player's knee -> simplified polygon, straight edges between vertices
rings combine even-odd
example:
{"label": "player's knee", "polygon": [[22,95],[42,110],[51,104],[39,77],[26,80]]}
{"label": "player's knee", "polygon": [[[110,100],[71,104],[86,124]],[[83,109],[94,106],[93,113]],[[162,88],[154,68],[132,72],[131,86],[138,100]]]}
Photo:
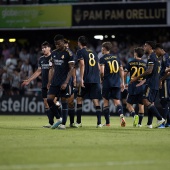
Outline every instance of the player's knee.
{"label": "player's knee", "polygon": [[54,103],[53,99],[49,98],[48,97],[47,102],[50,108]]}

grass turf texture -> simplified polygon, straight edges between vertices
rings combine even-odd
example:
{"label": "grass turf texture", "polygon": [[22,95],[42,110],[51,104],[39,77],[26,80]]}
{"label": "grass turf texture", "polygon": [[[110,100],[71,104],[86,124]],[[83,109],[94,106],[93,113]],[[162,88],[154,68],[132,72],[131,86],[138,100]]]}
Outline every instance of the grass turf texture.
{"label": "grass turf texture", "polygon": [[[170,128],[162,129],[147,129],[146,127],[138,128],[133,128],[132,125],[133,122],[131,117],[126,118],[127,126],[122,128],[119,123],[119,117],[111,117],[111,127],[96,128],[96,117],[92,116],[83,116],[82,118],[83,128],[69,128],[67,123],[67,130],[55,130],[42,128],[42,125],[46,124],[47,120],[46,116],[0,116],[0,170],[51,170],[55,169],[70,170],[114,170],[112,169],[121,170],[152,170],[169,169],[170,141]],[[143,123],[145,126],[147,118],[145,116]],[[102,121],[104,124],[104,117]],[[156,122],[155,118],[153,122]]]}

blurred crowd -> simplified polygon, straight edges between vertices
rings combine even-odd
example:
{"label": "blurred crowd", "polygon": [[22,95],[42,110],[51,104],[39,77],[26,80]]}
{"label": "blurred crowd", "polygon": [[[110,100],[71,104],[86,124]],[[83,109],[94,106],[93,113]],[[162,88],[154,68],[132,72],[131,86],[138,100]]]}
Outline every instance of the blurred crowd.
{"label": "blurred crowd", "polygon": [[[32,81],[29,85],[25,87],[21,87],[21,85],[22,81],[26,79],[32,75],[36,70],[38,67],[38,61],[42,54],[41,51],[41,42],[36,45],[32,46],[20,44],[16,42],[12,43],[6,42],[2,42],[4,43],[0,43],[0,96],[5,95],[40,95],[41,93],[41,76],[39,76],[36,80]],[[133,43],[126,43],[122,42],[112,41],[112,54],[117,55],[118,55],[122,62],[124,67],[133,57],[133,49],[138,46],[141,46],[141,44]],[[90,48],[91,48],[97,52],[99,58],[102,56],[101,51],[101,47],[102,41],[99,40],[97,44],[95,46],[91,44]],[[170,41],[165,41],[163,45],[166,51],[170,54]],[[76,47],[72,48],[76,44],[70,44],[71,49],[75,52],[76,52]],[[144,56],[144,61],[146,58],[146,56]]]}

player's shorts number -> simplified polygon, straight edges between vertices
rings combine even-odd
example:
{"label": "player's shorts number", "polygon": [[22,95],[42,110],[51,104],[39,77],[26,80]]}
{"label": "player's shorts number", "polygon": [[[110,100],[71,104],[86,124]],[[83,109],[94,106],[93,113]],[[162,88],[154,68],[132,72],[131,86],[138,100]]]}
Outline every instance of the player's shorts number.
{"label": "player's shorts number", "polygon": [[109,66],[110,70],[110,73],[117,73],[119,70],[119,65],[117,61],[118,60],[114,60],[112,61],[108,61]]}
{"label": "player's shorts number", "polygon": [[[135,77],[140,75],[144,73],[144,68],[143,67],[139,67],[139,68],[135,66],[134,66],[130,69],[133,70],[133,73],[131,77],[133,79]],[[141,81],[143,78],[140,78]]]}
{"label": "player's shorts number", "polygon": [[93,53],[89,53],[89,65],[91,66],[95,66],[96,63],[94,54]]}

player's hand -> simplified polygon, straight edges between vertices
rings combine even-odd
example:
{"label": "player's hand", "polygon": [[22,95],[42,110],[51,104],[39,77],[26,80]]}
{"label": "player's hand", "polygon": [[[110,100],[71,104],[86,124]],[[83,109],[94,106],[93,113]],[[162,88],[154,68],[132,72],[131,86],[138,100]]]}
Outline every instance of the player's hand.
{"label": "player's hand", "polygon": [[131,79],[130,83],[132,83],[138,80],[138,78],[137,77],[133,77],[135,78]]}
{"label": "player's hand", "polygon": [[141,81],[139,81],[141,82],[137,84],[136,87],[142,86],[146,81],[146,79]]}
{"label": "player's hand", "polygon": [[47,89],[49,90],[50,87],[50,83],[47,84]]}
{"label": "player's hand", "polygon": [[125,89],[129,88],[128,87],[128,84],[125,84]]}
{"label": "player's hand", "polygon": [[67,83],[63,83],[61,86],[61,90],[65,90],[67,86]]}
{"label": "player's hand", "polygon": [[159,84],[159,88],[162,89],[162,81],[160,79]]}
{"label": "player's hand", "polygon": [[121,92],[123,92],[125,88],[125,86],[122,82],[121,87]]}
{"label": "player's hand", "polygon": [[84,85],[84,81],[82,80],[80,80],[80,86],[82,87],[86,87]]}
{"label": "player's hand", "polygon": [[27,80],[23,80],[22,84],[21,85],[21,86],[25,86],[29,84],[29,81]]}

